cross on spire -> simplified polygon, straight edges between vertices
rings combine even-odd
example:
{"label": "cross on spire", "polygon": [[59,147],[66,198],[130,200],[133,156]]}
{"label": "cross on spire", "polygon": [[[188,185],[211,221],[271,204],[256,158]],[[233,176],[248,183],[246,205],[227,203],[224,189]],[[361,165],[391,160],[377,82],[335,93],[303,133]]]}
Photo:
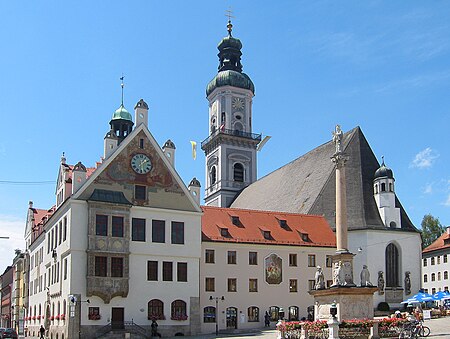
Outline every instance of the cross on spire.
{"label": "cross on spire", "polygon": [[224,15],[228,17],[228,21],[227,28],[229,36],[231,36],[232,28],[233,26],[231,22],[231,18],[234,18],[233,13],[230,6],[228,10],[224,11],[227,13]]}
{"label": "cross on spire", "polygon": [[121,78],[120,76],[121,84],[121,92],[122,90],[121,97],[121,103],[123,107],[124,95],[124,77],[123,72]]}

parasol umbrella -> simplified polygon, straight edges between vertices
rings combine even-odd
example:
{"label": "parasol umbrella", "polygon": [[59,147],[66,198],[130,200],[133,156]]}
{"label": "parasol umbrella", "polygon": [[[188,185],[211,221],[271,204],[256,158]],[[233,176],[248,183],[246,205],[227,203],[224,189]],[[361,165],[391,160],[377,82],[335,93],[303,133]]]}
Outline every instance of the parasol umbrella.
{"label": "parasol umbrella", "polygon": [[439,291],[432,295],[433,299],[434,300],[439,301],[444,300],[445,296],[446,297],[450,298],[450,293],[446,291]]}

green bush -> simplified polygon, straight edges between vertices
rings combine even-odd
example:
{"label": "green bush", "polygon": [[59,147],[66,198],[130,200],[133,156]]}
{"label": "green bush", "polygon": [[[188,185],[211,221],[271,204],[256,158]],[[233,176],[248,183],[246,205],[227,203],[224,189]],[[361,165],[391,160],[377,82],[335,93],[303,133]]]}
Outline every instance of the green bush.
{"label": "green bush", "polygon": [[380,302],[377,307],[377,310],[380,311],[390,311],[390,308],[388,303],[386,302]]}

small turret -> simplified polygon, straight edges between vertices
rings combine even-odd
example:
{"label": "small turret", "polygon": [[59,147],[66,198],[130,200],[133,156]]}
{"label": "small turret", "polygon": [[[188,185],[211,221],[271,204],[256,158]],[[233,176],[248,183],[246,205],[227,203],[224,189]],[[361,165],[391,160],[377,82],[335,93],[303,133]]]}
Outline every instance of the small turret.
{"label": "small turret", "polygon": [[140,124],[144,124],[147,128],[148,126],[148,112],[149,108],[147,103],[142,99],[141,98],[134,108],[135,110],[135,125],[136,127],[140,125]]}
{"label": "small turret", "polygon": [[188,189],[193,197],[197,204],[200,205],[200,193],[201,185],[199,181],[198,181],[195,176],[191,181],[188,186]]}
{"label": "small turret", "polygon": [[86,181],[87,179],[87,175],[86,177],[87,172],[86,167],[80,162],[79,162],[73,167],[72,174],[72,194],[76,193],[79,189]]}
{"label": "small turret", "polygon": [[164,153],[167,157],[172,166],[175,167],[175,150],[176,148],[174,143],[169,139],[165,142],[165,143],[162,149]]}
{"label": "small turret", "polygon": [[114,151],[117,148],[118,144],[118,138],[112,129],[105,135],[104,140],[104,159],[106,160]]}
{"label": "small turret", "polygon": [[374,196],[379,212],[381,219],[386,227],[395,228],[401,228],[400,209],[395,207],[395,196],[393,171],[385,165],[383,156],[381,166],[375,171],[373,184],[374,192]]}

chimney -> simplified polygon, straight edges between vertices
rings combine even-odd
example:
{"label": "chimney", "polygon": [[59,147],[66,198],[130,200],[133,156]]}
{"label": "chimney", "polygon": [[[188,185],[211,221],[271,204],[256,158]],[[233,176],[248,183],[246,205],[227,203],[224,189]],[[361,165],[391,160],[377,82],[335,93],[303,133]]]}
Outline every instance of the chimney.
{"label": "chimney", "polygon": [[188,189],[193,197],[197,204],[200,205],[200,188],[201,186],[199,181],[194,177],[191,181],[188,186]]}
{"label": "chimney", "polygon": [[76,193],[82,185],[86,182],[87,178],[86,173],[87,171],[85,166],[80,162],[79,162],[74,166],[72,174],[72,194]]}
{"label": "chimney", "polygon": [[165,143],[162,149],[164,153],[167,157],[172,166],[175,167],[175,150],[176,148],[174,143],[169,139],[165,142]]}
{"label": "chimney", "polygon": [[137,127],[141,124],[144,124],[147,128],[148,126],[148,104],[142,99],[140,99],[138,103],[135,106],[135,127]]}

